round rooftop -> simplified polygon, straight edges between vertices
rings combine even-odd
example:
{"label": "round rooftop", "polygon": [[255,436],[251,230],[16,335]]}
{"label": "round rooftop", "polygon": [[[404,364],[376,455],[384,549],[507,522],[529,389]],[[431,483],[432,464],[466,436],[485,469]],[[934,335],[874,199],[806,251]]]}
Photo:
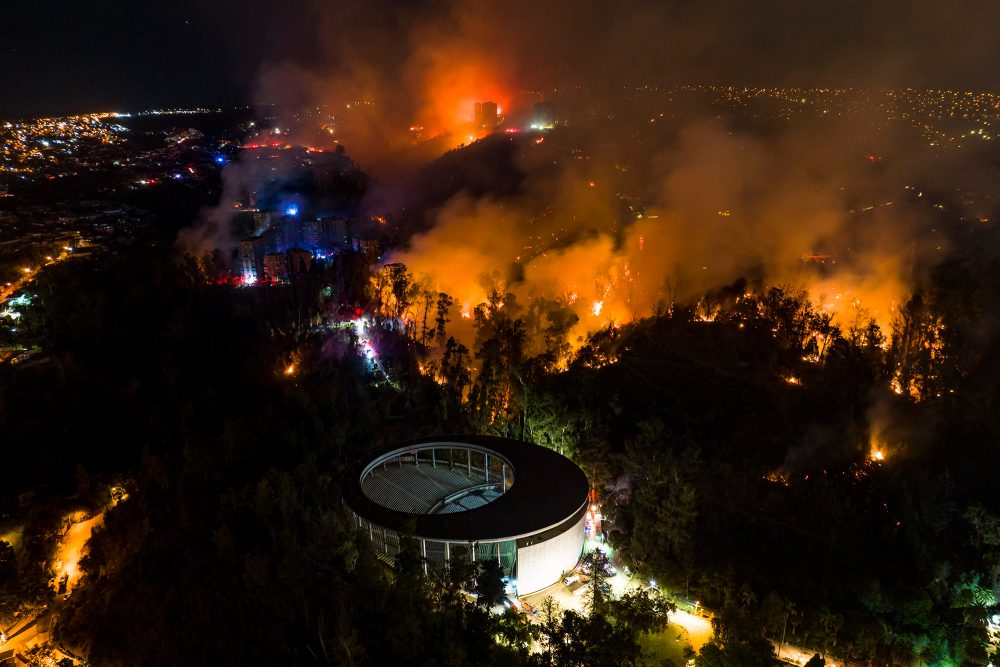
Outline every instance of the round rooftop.
{"label": "round rooftop", "polygon": [[412,441],[378,451],[357,462],[350,470],[345,499],[354,512],[377,525],[403,533],[431,539],[467,541],[510,538],[528,535],[557,525],[587,508],[589,487],[585,474],[572,461],[553,451],[533,444],[489,436],[445,436]]}
{"label": "round rooftop", "polygon": [[493,502],[509,489],[514,479],[513,468],[508,460],[493,450],[466,444],[459,447],[432,442],[389,451],[369,462],[361,474],[361,491],[369,499],[388,509],[415,514],[446,514],[471,510]]}

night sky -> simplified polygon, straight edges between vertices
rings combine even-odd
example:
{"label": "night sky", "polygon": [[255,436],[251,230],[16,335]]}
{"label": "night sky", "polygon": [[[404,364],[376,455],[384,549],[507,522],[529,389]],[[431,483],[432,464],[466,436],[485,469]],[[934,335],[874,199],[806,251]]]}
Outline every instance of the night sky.
{"label": "night sky", "polygon": [[595,1],[477,3],[295,0],[281,3],[232,0],[149,2],[6,0],[0,22],[0,116],[117,109],[136,110],[158,106],[226,105],[265,100],[255,93],[260,69],[290,62],[322,76],[360,67],[382,71],[388,77],[438,30],[468,31],[481,57],[493,58],[525,87],[626,82],[657,83],[730,83],[760,85],[904,86],[996,90],[996,63],[1000,61],[1000,40],[995,39],[995,26],[1000,24],[1000,4],[985,1],[921,3],[849,0],[835,3],[732,0],[612,3]]}
{"label": "night sky", "polygon": [[214,105],[235,104],[249,100],[258,67],[264,59],[281,53],[286,58],[308,60],[315,34],[292,34],[281,27],[300,23],[304,10],[293,10],[296,2],[284,3],[282,23],[272,16],[278,3],[229,0],[203,2],[196,0],[121,2],[103,0],[79,3],[56,0],[15,0],[5,3],[0,24],[0,114],[54,113],[116,109],[135,110],[157,106]]}

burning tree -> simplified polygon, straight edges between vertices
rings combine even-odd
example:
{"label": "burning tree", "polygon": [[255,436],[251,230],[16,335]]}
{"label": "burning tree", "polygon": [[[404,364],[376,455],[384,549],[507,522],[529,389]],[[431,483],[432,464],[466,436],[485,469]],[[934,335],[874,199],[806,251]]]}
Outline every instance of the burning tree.
{"label": "burning tree", "polygon": [[940,395],[943,390],[943,367],[945,359],[943,335],[944,325],[940,317],[921,294],[915,294],[893,319],[890,355],[894,369],[890,386],[896,393],[907,396],[917,401]]}

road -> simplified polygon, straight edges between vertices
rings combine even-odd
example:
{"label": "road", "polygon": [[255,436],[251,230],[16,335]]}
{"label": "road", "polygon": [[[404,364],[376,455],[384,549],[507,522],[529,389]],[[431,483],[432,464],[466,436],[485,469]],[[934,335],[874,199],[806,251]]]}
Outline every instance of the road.
{"label": "road", "polygon": [[0,653],[12,650],[16,653],[22,653],[35,646],[49,641],[49,632],[50,624],[49,611],[46,609],[40,614],[22,619],[7,630],[7,641],[0,644]]}
{"label": "road", "polygon": [[[669,623],[682,628],[687,641],[697,653],[705,643],[712,639],[713,631],[709,613],[702,610],[697,614],[679,609],[669,615]],[[617,598],[629,590],[637,588],[649,588],[651,582],[640,581],[633,575],[626,574],[625,569],[613,548],[608,545],[599,537],[592,537],[601,533],[598,528],[585,540],[584,551],[589,552],[596,548],[604,552],[620,573],[610,579],[612,594]],[[534,607],[539,608],[546,597],[551,596],[564,609],[572,609],[579,612],[584,612],[584,595],[573,595],[567,586],[559,582],[542,591],[521,597]],[[779,659],[789,664],[804,665],[817,651],[804,648],[785,643],[781,648]],[[843,661],[826,655],[825,660],[828,667],[847,667]],[[601,513],[591,509],[592,525],[600,526]],[[777,642],[772,642],[777,653]]]}
{"label": "road", "polygon": [[102,512],[89,519],[74,522],[57,546],[55,572],[56,579],[67,576],[67,593],[74,589],[80,577],[79,562],[82,556],[86,544],[92,534],[94,529],[102,524],[104,516]]}
{"label": "road", "polygon": [[[710,619],[681,610],[670,614],[668,622],[682,630],[686,640],[696,652],[713,637]],[[562,610],[572,610],[585,614],[585,593],[575,594],[561,581],[541,591],[520,597],[520,599],[539,609],[546,598],[551,596],[559,605]],[[585,551],[590,551],[595,548],[602,549],[620,573],[609,579],[613,596],[619,597],[627,591],[639,588],[649,588],[648,583],[626,574],[620,564],[613,549],[602,541],[588,538],[585,545]]]}
{"label": "road", "polygon": [[40,270],[46,266],[49,266],[65,259],[71,255],[71,254],[65,247],[59,255],[49,259],[39,267],[26,267],[22,274],[16,280],[9,284],[0,285],[0,302],[4,301],[21,289],[28,283],[36,278]]}
{"label": "road", "polygon": [[[67,518],[72,523],[58,544],[54,558],[53,574],[57,582],[63,576],[67,577],[67,594],[76,587],[80,577],[79,563],[84,553],[85,547],[95,528],[102,524],[104,516],[103,511],[88,519],[74,520],[74,514]],[[50,629],[63,596],[57,594],[51,603],[32,616],[25,617],[6,630],[7,641],[0,643],[0,653],[12,650],[20,654],[33,647],[50,641]]]}
{"label": "road", "polygon": [[[789,664],[804,665],[818,652],[802,648],[785,644],[778,655],[779,659]],[[826,654],[825,659],[827,667],[845,667],[846,663],[830,656]],[[777,642],[773,642],[776,652],[778,648]]]}

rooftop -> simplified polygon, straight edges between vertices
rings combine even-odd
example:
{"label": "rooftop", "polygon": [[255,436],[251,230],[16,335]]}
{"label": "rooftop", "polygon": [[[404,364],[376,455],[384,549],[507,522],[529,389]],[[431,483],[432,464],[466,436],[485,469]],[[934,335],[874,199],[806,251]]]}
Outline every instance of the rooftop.
{"label": "rooftop", "polygon": [[[589,484],[583,471],[570,460],[554,451],[533,444],[489,436],[442,436],[416,440],[373,452],[354,464],[349,473],[345,495],[347,503],[358,515],[379,526],[425,538],[458,541],[511,538],[528,535],[559,524],[585,508],[588,502]],[[416,453],[432,446],[438,449],[463,449],[499,457],[511,465],[514,480],[505,493],[498,493],[503,483],[493,475],[485,481],[481,471],[462,471],[460,466],[422,464]],[[473,489],[470,493],[446,503],[448,497],[465,489]],[[384,467],[382,461],[393,461]]]}

